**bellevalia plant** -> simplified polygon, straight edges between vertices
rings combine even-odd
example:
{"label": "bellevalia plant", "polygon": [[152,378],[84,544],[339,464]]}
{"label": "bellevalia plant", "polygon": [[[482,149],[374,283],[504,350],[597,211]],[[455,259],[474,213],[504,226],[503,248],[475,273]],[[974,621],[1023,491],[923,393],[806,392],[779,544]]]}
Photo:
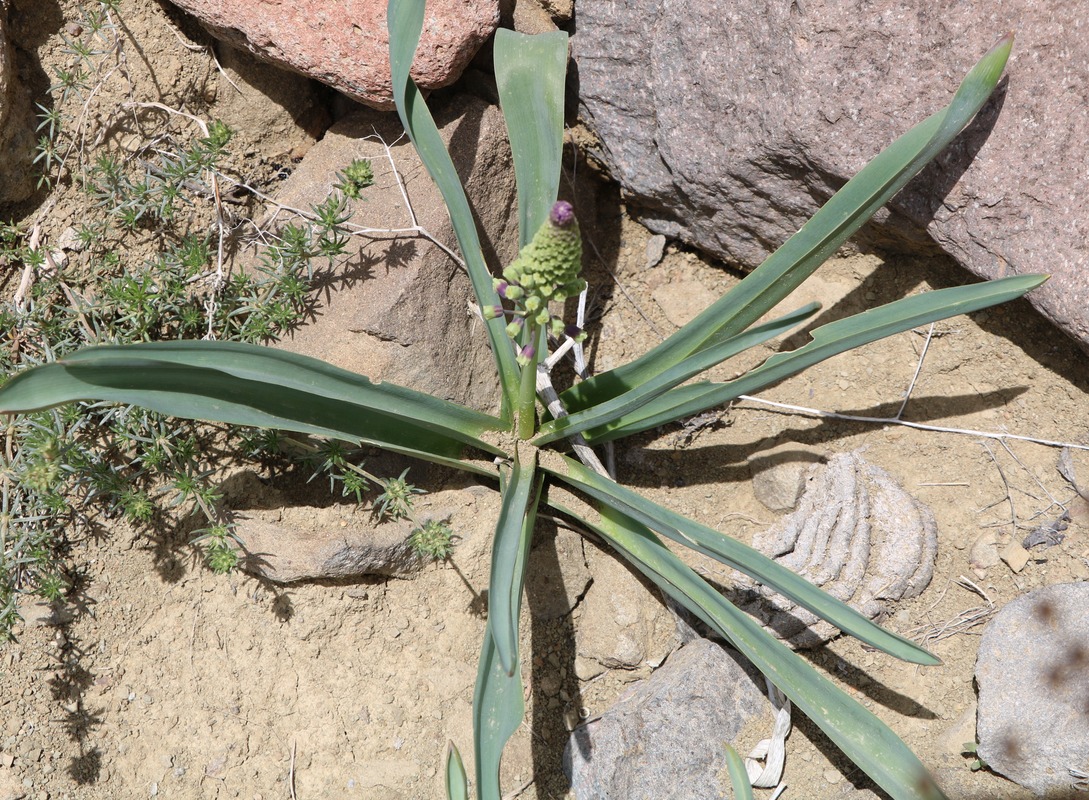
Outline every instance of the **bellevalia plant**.
{"label": "bellevalia plant", "polygon": [[[483,800],[498,800],[500,754],[524,715],[518,623],[526,564],[538,508],[543,503],[595,533],[648,578],[748,658],[882,788],[895,798],[940,798],[944,796],[917,758],[887,726],[726,600],[663,544],[660,534],[744,572],[879,650],[915,664],[938,664],[938,659],[912,642],[883,629],[753,549],[653,502],[608,478],[587,446],[619,438],[718,406],[846,350],[913,327],[1018,297],[1043,282],[1045,276],[1029,275],[921,293],[821,327],[806,346],[775,355],[741,377],[725,383],[686,381],[747,348],[782,334],[817,313],[815,303],[761,326],[753,324],[794,289],[969,123],[993,90],[1008,57],[1013,37],[1003,38],[969,73],[950,104],[897,140],[850,181],[793,237],[726,295],[652,351],[624,366],[593,377],[555,396],[543,365],[550,334],[576,334],[555,322],[547,304],[582,288],[577,274],[580,246],[570,205],[557,202],[568,35],[558,32],[530,37],[500,29],[495,37],[494,64],[516,166],[521,254],[497,281],[487,269],[465,194],[424,100],[408,73],[423,24],[425,0],[391,0],[388,10],[393,90],[401,120],[446,201],[495,358],[501,390],[500,412],[493,415],[346,371],[304,356],[232,342],[183,341],[91,348],[15,376],[0,391],[0,412],[27,412],[81,399],[132,403],[172,415],[286,430],[368,444],[468,471],[498,482],[502,502],[493,543],[488,614],[473,705],[476,794]],[[468,797],[468,783],[460,756],[451,746],[445,778],[450,797]],[[538,405],[538,385],[550,411]]]}

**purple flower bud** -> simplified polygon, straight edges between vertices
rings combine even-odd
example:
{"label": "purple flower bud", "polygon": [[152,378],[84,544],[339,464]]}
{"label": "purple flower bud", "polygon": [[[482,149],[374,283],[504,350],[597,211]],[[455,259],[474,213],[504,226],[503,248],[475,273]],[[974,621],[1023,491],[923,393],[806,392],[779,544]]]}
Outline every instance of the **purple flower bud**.
{"label": "purple flower bud", "polygon": [[519,355],[523,358],[528,360],[528,359],[532,358],[535,353],[535,348],[532,344],[519,348]]}
{"label": "purple flower bud", "polygon": [[564,331],[564,334],[568,337],[574,339],[583,331],[577,326],[572,324],[567,326]]}
{"label": "purple flower bud", "polygon": [[574,223],[575,217],[572,204],[566,201],[557,201],[553,206],[550,212],[550,220],[554,226],[565,228]]}
{"label": "purple flower bud", "polygon": [[507,289],[509,288],[509,284],[505,281],[499,281],[495,286],[495,290],[500,297],[506,299],[507,297]]}

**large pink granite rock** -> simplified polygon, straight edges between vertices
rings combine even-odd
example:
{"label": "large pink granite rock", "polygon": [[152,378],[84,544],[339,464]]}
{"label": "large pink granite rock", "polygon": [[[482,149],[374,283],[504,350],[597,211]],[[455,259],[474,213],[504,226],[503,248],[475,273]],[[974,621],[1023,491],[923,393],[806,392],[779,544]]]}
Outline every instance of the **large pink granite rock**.
{"label": "large pink granite rock", "polygon": [[[387,0],[172,0],[175,4],[196,17],[216,37],[246,49],[269,62],[312,77],[368,105],[392,110],[386,12]],[[452,84],[497,26],[499,18],[498,0],[429,0],[421,38],[411,75],[425,91]]]}

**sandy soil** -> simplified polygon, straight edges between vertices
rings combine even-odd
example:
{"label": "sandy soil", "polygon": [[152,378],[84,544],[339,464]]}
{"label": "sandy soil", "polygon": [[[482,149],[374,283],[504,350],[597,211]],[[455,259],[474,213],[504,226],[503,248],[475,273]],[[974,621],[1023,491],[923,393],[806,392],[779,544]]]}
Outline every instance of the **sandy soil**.
{"label": "sandy soil", "polygon": [[[103,538],[74,542],[70,562],[82,581],[60,609],[27,608],[15,642],[0,646],[0,798],[9,785],[33,798],[169,797],[174,798],[441,798],[439,771],[448,739],[471,752],[470,706],[483,621],[480,594],[487,585],[487,531],[497,511],[493,491],[432,470],[426,488],[459,490],[462,539],[450,564],[431,566],[412,579],[303,583],[280,588],[243,574],[215,577],[202,566],[178,531],[165,530],[153,541],[117,525]],[[619,478],[666,505],[746,541],[776,518],[755,499],[749,478],[772,448],[784,446],[801,461],[859,448],[934,510],[941,532],[936,575],[921,597],[897,606],[887,625],[928,645],[945,663],[932,669],[905,666],[843,639],[807,657],[886,721],[913,747],[954,800],[1027,797],[1027,793],[987,772],[971,772],[959,748],[974,737],[973,666],[980,627],[948,628],[962,614],[979,621],[1018,595],[1043,585],[1089,579],[1088,519],[1056,467],[1060,450],[1038,444],[801,415],[746,400],[686,441],[676,427],[641,435],[618,450]],[[1084,444],[1089,441],[1088,360],[1074,345],[1019,303],[938,324],[903,417],[915,422]],[[202,50],[154,3],[122,3],[121,16],[131,42],[129,96],[187,106],[204,117],[226,116],[239,133],[237,152],[263,181],[304,151],[309,136],[281,110],[287,99],[234,73],[240,96]],[[598,372],[640,353],[739,280],[730,270],[671,246],[658,266],[646,267],[647,232],[627,219],[618,204],[600,215],[612,228],[597,240],[603,258],[590,277],[602,317],[588,347]],[[526,798],[562,798],[568,790],[558,767],[570,712],[605,710],[629,682],[650,670],[608,670],[590,681],[580,679],[574,635],[586,608],[554,620],[535,616],[529,602],[521,629],[530,710],[504,761],[504,786]],[[927,331],[913,331],[838,357],[764,392],[768,400],[850,414],[884,417],[895,415],[918,364]],[[825,306],[817,324],[911,293],[964,282],[967,275],[943,260],[846,253],[824,266],[790,306],[818,298]],[[866,780],[806,720],[798,719],[788,745],[785,798],[873,797]],[[1069,507],[1074,519],[1062,545],[1040,552],[1018,573],[1001,561],[978,574],[968,560],[978,538],[994,535],[997,549]],[[55,55],[58,33],[75,15],[76,3],[14,3],[46,69]],[[239,480],[234,502],[244,505],[267,493],[314,499],[296,480],[256,471]],[[564,541],[563,561],[591,571],[607,556],[545,524],[540,559],[550,558],[552,541]],[[77,194],[57,198],[46,233],[54,236],[81,213]],[[991,603],[954,583],[960,575],[973,579]],[[692,560],[712,577],[725,577],[720,565]],[[1089,456],[1075,450],[1074,463],[1089,477]],[[771,343],[749,358],[754,364],[783,343]],[[729,364],[716,377],[732,374],[742,366]]]}

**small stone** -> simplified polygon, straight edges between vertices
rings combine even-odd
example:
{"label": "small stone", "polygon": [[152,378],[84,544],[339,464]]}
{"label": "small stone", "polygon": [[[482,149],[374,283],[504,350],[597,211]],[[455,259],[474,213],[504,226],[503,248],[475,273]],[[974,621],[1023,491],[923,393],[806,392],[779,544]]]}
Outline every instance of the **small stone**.
{"label": "small stone", "polygon": [[1031,557],[1029,552],[1017,541],[1011,540],[1003,549],[1000,554],[1001,560],[1005,562],[1014,573],[1020,573],[1028,563]]}
{"label": "small stone", "polygon": [[769,452],[763,452],[749,460],[753,491],[758,501],[771,511],[782,512],[791,511],[796,507],[805,487],[807,469],[816,457],[800,451],[795,447],[789,448],[778,448]]}
{"label": "small stone", "polygon": [[833,785],[838,784],[842,779],[842,775],[836,770],[828,769],[830,770],[824,770],[822,774],[826,782]]}
{"label": "small stone", "polygon": [[64,250],[79,252],[85,248],[76,229],[71,226],[67,226],[58,237],[56,244],[59,249]]}
{"label": "small stone", "polygon": [[654,267],[660,263],[664,255],[664,251],[667,239],[664,235],[659,234],[650,237],[647,242],[646,247],[646,268],[649,269]]}
{"label": "small stone", "polygon": [[979,535],[969,551],[969,563],[974,573],[980,578],[986,577],[986,570],[997,565],[1000,561],[999,557],[995,532],[991,529]]}

